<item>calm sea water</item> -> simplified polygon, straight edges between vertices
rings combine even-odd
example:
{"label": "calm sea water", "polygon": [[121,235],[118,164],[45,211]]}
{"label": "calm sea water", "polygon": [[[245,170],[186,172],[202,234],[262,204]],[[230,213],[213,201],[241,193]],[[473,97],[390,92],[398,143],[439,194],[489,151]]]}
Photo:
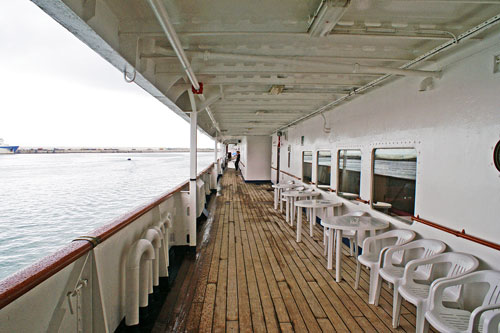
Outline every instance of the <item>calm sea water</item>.
{"label": "calm sea water", "polygon": [[[189,178],[189,153],[165,153],[97,154],[46,154],[0,155],[0,280],[50,254],[73,239],[111,221],[115,218],[147,202],[183,182]],[[214,153],[198,153],[198,170],[202,170],[214,161]]]}

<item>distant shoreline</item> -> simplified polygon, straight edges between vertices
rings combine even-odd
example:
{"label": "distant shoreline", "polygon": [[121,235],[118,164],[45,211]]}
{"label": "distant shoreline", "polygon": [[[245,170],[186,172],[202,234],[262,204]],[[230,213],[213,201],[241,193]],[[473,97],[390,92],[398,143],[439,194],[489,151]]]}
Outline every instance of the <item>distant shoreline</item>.
{"label": "distant shoreline", "polygon": [[[187,152],[191,151],[187,148],[124,148],[95,148],[79,147],[75,148],[73,147],[69,148],[41,147],[43,148],[21,147],[16,151],[16,154],[53,154],[76,153],[162,153],[183,152]],[[214,148],[198,148],[197,152],[214,152]]]}

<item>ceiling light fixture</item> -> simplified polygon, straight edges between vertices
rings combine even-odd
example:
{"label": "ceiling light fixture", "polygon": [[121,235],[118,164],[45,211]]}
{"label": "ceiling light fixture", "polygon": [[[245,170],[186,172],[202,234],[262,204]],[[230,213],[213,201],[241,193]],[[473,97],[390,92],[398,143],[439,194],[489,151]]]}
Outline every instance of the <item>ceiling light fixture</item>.
{"label": "ceiling light fixture", "polygon": [[320,5],[311,19],[308,31],[311,37],[316,37],[325,36],[329,34],[340,20],[348,8],[350,4],[350,0],[323,0]]}
{"label": "ceiling light fixture", "polygon": [[269,91],[269,94],[272,95],[279,95],[284,90],[285,86],[283,85],[273,85]]}

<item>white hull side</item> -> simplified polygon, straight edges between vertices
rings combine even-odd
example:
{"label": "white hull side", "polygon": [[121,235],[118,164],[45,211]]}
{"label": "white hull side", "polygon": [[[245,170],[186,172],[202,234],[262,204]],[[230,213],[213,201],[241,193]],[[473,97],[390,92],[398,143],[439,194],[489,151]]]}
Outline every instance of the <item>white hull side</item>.
{"label": "white hull side", "polygon": [[15,150],[12,151],[10,148],[12,147],[4,148],[6,147],[0,147],[0,154],[14,154],[15,152]]}

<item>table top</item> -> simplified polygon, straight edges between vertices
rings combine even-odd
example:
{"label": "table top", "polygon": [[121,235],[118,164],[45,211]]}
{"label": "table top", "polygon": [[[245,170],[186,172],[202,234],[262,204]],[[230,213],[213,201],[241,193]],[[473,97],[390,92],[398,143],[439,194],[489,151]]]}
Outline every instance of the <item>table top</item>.
{"label": "table top", "polygon": [[373,203],[373,207],[380,208],[392,208],[392,205],[390,203],[382,202],[375,202],[377,203]]}
{"label": "table top", "polygon": [[277,184],[273,184],[272,187],[274,188],[278,188],[282,189],[298,187],[300,185],[294,184],[283,183],[279,183]]}
{"label": "table top", "polygon": [[335,207],[339,207],[343,205],[341,204],[343,203],[329,200],[322,200],[314,199],[312,200],[305,200],[297,201],[295,202],[295,206],[311,208],[316,208]]}
{"label": "table top", "polygon": [[334,216],[323,219],[322,218],[321,225],[329,228],[345,230],[356,230],[360,231],[367,230],[375,230],[384,229],[389,226],[389,222],[378,218],[367,216],[362,216],[358,217],[354,216]]}
{"label": "table top", "polygon": [[357,194],[345,192],[341,192],[339,193],[338,194],[338,195],[347,199],[355,199],[359,197],[359,195]]}
{"label": "table top", "polygon": [[289,191],[282,193],[283,196],[292,197],[311,196],[317,196],[321,194],[320,192],[312,192],[302,191],[292,190],[290,191]]}

